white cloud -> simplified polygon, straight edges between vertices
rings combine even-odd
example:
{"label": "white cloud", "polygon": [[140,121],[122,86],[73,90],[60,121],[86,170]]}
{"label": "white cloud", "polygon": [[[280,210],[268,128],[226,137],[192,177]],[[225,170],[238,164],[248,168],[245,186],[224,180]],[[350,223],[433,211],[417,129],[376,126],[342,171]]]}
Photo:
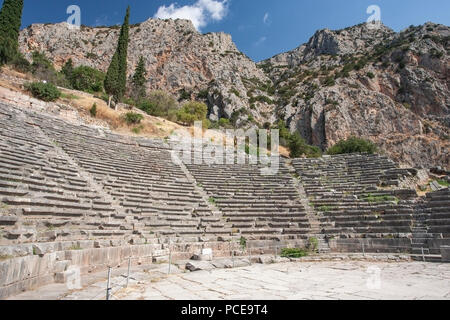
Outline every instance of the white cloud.
{"label": "white cloud", "polygon": [[265,13],[264,17],[263,18],[263,23],[267,25],[270,25],[271,23],[270,15],[269,13]]}
{"label": "white cloud", "polygon": [[195,28],[199,30],[207,25],[209,21],[220,21],[228,14],[228,0],[198,0],[193,4],[180,7],[174,3],[167,6],[164,5],[158,8],[158,10],[154,16],[155,18],[164,19],[186,19],[191,20]]}
{"label": "white cloud", "polygon": [[94,26],[103,26],[107,25],[108,21],[108,16],[104,15],[101,16],[96,18]]}
{"label": "white cloud", "polygon": [[263,44],[267,39],[268,38],[264,36],[262,37],[255,42],[254,41],[254,46],[259,46]]}

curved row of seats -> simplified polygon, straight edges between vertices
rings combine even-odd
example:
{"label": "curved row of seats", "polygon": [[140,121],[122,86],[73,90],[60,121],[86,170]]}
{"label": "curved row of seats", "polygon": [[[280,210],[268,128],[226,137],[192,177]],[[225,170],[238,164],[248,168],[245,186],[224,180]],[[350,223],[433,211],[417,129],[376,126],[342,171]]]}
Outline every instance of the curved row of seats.
{"label": "curved row of seats", "polygon": [[55,146],[29,118],[19,111],[0,104],[0,197],[2,212],[0,219],[0,224],[3,236],[0,240],[0,244],[9,243],[38,242],[109,237],[124,237],[127,228],[121,230],[115,227],[116,223],[111,217],[114,211],[111,203],[104,199],[90,186],[85,178],[79,174],[79,168],[55,150]]}
{"label": "curved row of seats", "polygon": [[171,161],[170,153],[162,141],[147,140],[141,143],[135,139],[109,134],[105,137],[98,137],[92,134],[83,134],[77,131],[79,127],[69,126],[64,123],[56,124],[41,117],[40,125],[47,135],[56,141],[67,154],[74,159],[79,166],[85,170],[122,210],[116,217],[131,224],[134,234],[147,238],[153,235],[157,237],[167,237],[192,238],[192,241],[208,232],[213,233],[209,230],[212,213],[202,197],[195,189],[195,184],[189,180],[179,166]]}
{"label": "curved row of seats", "polygon": [[310,231],[310,225],[304,208],[300,201],[299,193],[294,184],[291,176],[282,162],[276,175],[261,175],[264,166],[260,164],[249,164],[247,158],[245,164],[196,164],[192,161],[185,166],[207,193],[210,200],[219,208],[231,229],[238,230],[243,235],[247,237],[264,239],[273,237],[279,239],[286,239],[305,238]]}
{"label": "curved row of seats", "polygon": [[[58,118],[0,104],[0,245],[20,243],[84,240],[120,240],[129,243],[160,243],[170,238],[179,243],[236,239],[241,236],[260,241],[308,239],[312,231],[312,225],[320,221],[320,231],[330,239],[368,238],[379,239],[404,239],[410,237],[417,219],[414,200],[417,196],[414,190],[401,190],[398,186],[400,180],[413,174],[413,170],[400,169],[385,156],[362,154],[344,155],[311,159],[293,159],[292,165],[300,179],[315,213],[314,219],[303,205],[300,191],[283,159],[275,175],[263,175],[260,164],[204,164],[187,163],[180,165],[172,160],[171,146],[160,140],[126,137],[87,126],[70,124]],[[449,237],[448,192],[437,195],[430,195],[426,209],[429,233]]]}
{"label": "curved row of seats", "polygon": [[300,177],[311,203],[317,211],[322,213],[323,232],[330,237],[342,238],[355,237],[401,237],[411,232],[414,210],[414,205],[407,199],[413,199],[417,196],[415,190],[395,190],[401,177],[412,175],[410,171],[397,168],[394,162],[383,156],[363,154],[353,154],[351,155],[328,156],[316,159],[293,159],[293,165]]}

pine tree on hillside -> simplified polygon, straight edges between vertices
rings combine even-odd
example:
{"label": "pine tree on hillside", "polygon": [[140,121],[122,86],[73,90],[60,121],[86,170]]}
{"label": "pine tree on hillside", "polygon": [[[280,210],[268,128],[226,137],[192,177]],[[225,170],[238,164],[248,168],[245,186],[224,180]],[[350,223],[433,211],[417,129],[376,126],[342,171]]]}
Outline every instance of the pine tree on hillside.
{"label": "pine tree on hillside", "polygon": [[10,62],[17,56],[19,52],[18,47],[18,40],[22,17],[23,5],[23,0],[4,0],[2,8],[0,12],[0,65]]}
{"label": "pine tree on hillside", "polygon": [[113,96],[115,101],[120,101],[125,94],[126,86],[127,59],[127,55],[129,38],[129,23],[130,7],[128,7],[126,13],[123,25],[122,25],[116,51],[113,57],[107,72],[104,83],[104,86],[107,93]]}
{"label": "pine tree on hillside", "polygon": [[135,99],[138,100],[143,97],[145,96],[145,91],[146,75],[147,73],[145,67],[145,61],[142,55],[140,58],[137,66],[132,80],[133,86],[133,94]]}

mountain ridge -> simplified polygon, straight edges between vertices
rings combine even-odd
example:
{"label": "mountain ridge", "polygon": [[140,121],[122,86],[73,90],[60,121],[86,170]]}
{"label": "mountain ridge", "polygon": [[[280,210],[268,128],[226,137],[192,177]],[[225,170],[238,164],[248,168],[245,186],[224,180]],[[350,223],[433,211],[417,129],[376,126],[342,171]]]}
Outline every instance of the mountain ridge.
{"label": "mountain ridge", "polygon": [[[310,143],[326,149],[340,140],[353,135],[368,138],[376,143],[396,161],[422,166],[437,165],[448,166],[448,141],[450,122],[449,27],[430,23],[396,32],[383,25],[373,30],[365,23],[339,30],[322,29],[317,31],[307,42],[294,49],[257,63],[238,50],[230,35],[223,33],[199,33],[188,20],[168,20],[150,19],[131,27],[128,66],[128,76],[132,73],[140,55],[145,56],[148,75],[147,90],[167,90],[175,95],[188,94],[189,98],[203,100],[208,104],[210,120],[231,119],[238,127],[261,126],[284,120],[292,132],[297,131]],[[19,40],[22,51],[28,59],[34,50],[42,51],[59,67],[71,56],[77,66],[82,64],[105,70],[112,55],[117,37],[117,27],[83,27],[75,34],[62,25],[40,24],[23,29]]]}

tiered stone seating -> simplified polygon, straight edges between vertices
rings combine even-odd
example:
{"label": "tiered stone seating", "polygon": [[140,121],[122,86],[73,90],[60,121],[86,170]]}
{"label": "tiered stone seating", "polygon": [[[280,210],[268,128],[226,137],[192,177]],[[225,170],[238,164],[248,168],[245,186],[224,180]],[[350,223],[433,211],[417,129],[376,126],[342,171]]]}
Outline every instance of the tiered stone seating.
{"label": "tiered stone seating", "polygon": [[222,212],[228,224],[224,231],[242,235],[254,239],[269,239],[273,237],[280,239],[287,239],[306,238],[310,227],[308,219],[305,214],[305,209],[300,202],[299,195],[286,168],[282,164],[277,175],[261,175],[262,165],[247,164],[216,164],[212,165],[204,164],[196,164],[192,162],[186,166],[198,182],[207,193],[209,198]]}
{"label": "tiered stone seating", "polygon": [[436,192],[428,193],[422,204],[418,205],[416,213],[416,220],[420,220],[417,224],[421,223],[413,235],[413,252],[418,260],[436,261],[440,261],[441,257],[441,246],[450,246],[450,189],[448,188]]}
{"label": "tiered stone seating", "polygon": [[206,226],[209,222],[205,217],[211,217],[212,213],[206,202],[196,190],[194,183],[188,179],[180,167],[173,162],[167,146],[162,141],[142,140],[136,140],[111,134],[100,137],[90,128],[85,128],[69,125],[35,115],[34,119],[49,137],[50,137],[92,177],[123,211],[112,213],[116,219],[121,222],[117,227],[129,226],[133,234],[148,238],[150,234],[159,237],[183,238],[186,242],[190,236],[191,241],[197,241],[199,236],[204,235]]}
{"label": "tiered stone seating", "polygon": [[427,194],[426,211],[429,215],[427,222],[429,228],[429,232],[438,235],[443,239],[450,239],[450,188],[439,191]]}
{"label": "tiered stone seating", "polygon": [[[130,244],[176,242],[182,252],[184,243],[221,242],[243,236],[255,241],[304,240],[314,236],[345,240],[356,238],[377,239],[378,243],[388,243],[396,251],[406,249],[403,240],[411,238],[413,227],[418,233],[417,216],[411,199],[416,198],[415,190],[402,190],[398,188],[399,180],[413,174],[414,170],[401,169],[384,156],[359,154],[307,159],[293,159],[292,166],[282,160],[277,175],[261,175],[261,165],[246,164],[238,165],[177,164],[171,157],[171,146],[160,140],[126,137],[92,127],[70,124],[58,118],[0,105],[0,244],[29,243],[39,242],[115,240]],[[445,239],[449,234],[447,194],[430,195],[425,219],[429,233]],[[304,191],[292,176],[295,168],[314,211],[305,202]],[[381,244],[380,250],[389,249]]]}
{"label": "tiered stone seating", "polygon": [[400,178],[413,174],[413,170],[398,169],[394,163],[385,157],[376,155],[354,154],[310,159],[294,159],[293,165],[300,177],[311,203],[318,212],[322,213],[323,232],[331,238],[353,238],[357,237],[374,238],[403,238],[411,234],[412,218],[414,211],[413,205],[407,200],[416,197],[416,192],[412,190],[395,190]]}
{"label": "tiered stone seating", "polygon": [[42,132],[28,121],[25,115],[13,109],[0,105],[0,198],[2,209],[0,224],[3,230],[3,236],[0,240],[0,244],[11,243],[36,242],[71,240],[75,239],[80,240],[95,238],[103,238],[126,237],[126,229],[107,232],[116,222],[112,214],[115,210],[110,202],[102,198],[79,172],[77,167],[71,163],[65,156],[56,151],[55,147]]}

